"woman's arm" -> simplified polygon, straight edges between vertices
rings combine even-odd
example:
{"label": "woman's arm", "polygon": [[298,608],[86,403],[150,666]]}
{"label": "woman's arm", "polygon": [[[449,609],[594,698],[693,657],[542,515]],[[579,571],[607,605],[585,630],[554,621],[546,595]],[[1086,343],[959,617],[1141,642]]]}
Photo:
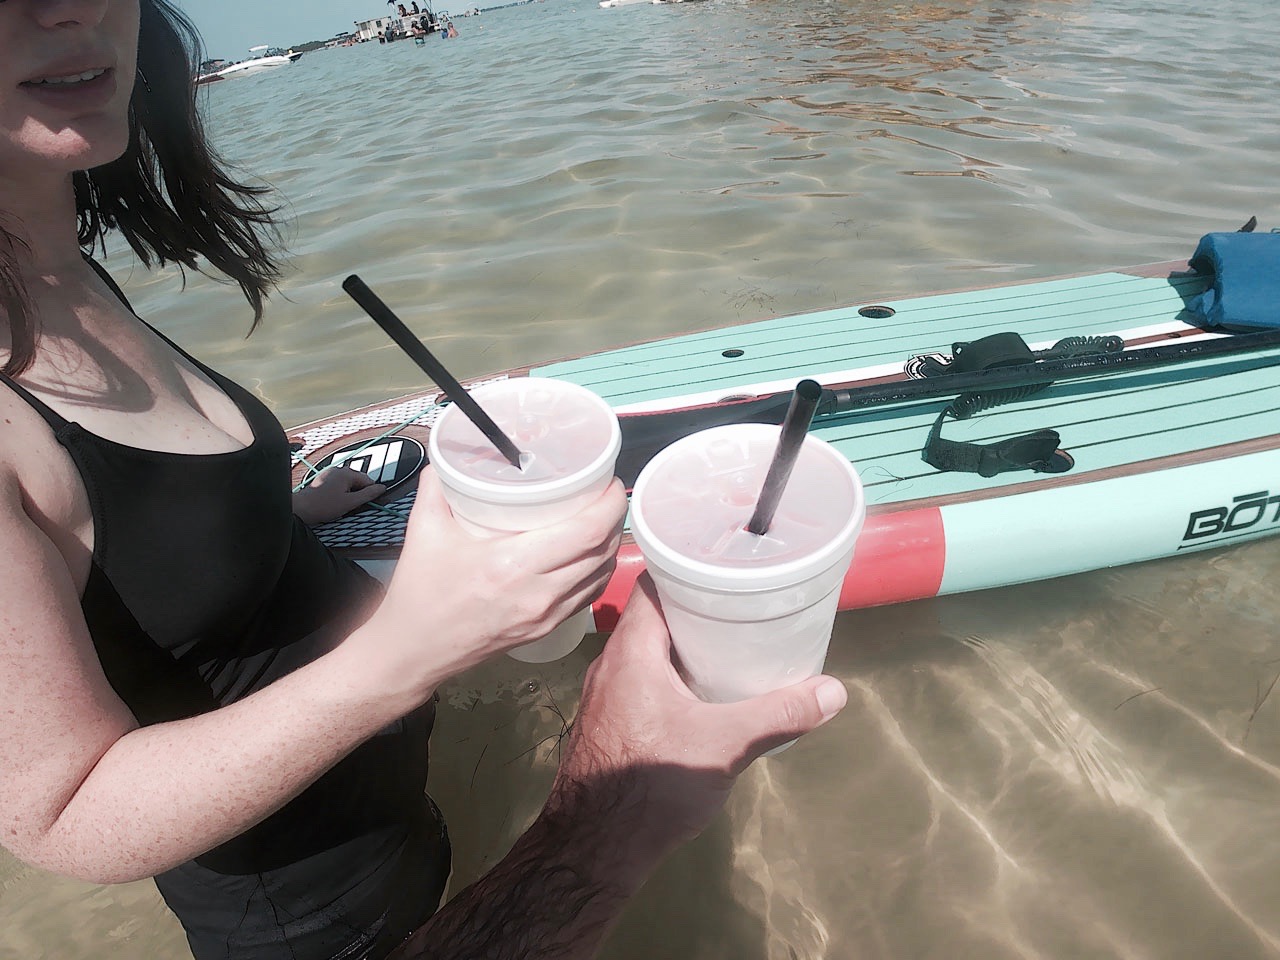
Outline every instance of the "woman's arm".
{"label": "woman's arm", "polygon": [[73,580],[58,550],[27,513],[18,477],[8,467],[0,475],[0,648],[0,688],[5,694],[0,725],[0,841],[16,855],[38,866],[94,882],[122,882],[160,873],[237,835],[279,809],[365,739],[422,703],[446,678],[500,650],[537,638],[600,590],[611,570],[626,499],[617,485],[570,523],[490,541],[471,539],[454,524],[430,470],[424,476],[400,567],[386,597],[370,619],[332,652],[229,707],[184,720],[140,728],[105,680],[83,618]]}

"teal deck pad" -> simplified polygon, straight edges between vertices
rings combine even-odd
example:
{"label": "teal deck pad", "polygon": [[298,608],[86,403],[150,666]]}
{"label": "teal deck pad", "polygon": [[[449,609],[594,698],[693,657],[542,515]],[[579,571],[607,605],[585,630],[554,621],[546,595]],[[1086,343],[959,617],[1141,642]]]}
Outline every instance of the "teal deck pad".
{"label": "teal deck pad", "polygon": [[1018,331],[1028,342],[1052,342],[1067,336],[1107,334],[1177,320],[1184,308],[1184,298],[1204,288],[1201,278],[1156,279],[1111,273],[886,302],[896,313],[886,320],[863,317],[856,306],[774,319],[656,341],[535,368],[533,374],[566,379],[591,388],[617,406],[721,389],[728,395],[744,384],[813,376],[828,372],[904,362],[915,354],[950,351],[952,344],[1008,330]]}
{"label": "teal deck pad", "polygon": [[[905,362],[916,354],[950,351],[952,343],[1012,329],[1030,343],[1051,342],[1066,336],[1106,335],[1185,319],[1185,301],[1205,287],[1200,277],[1148,278],[1108,272],[1100,275],[892,301],[893,317],[866,319],[856,306],[770,320],[634,346],[538,368],[533,373],[567,379],[592,388],[617,405],[723,389],[727,395],[747,384]],[[944,433],[950,439],[988,442],[1047,428],[1058,430],[1063,446],[1076,460],[1073,473],[1102,471],[1247,440],[1273,433],[1280,404],[1280,349],[1058,383],[1033,396],[960,422],[948,421]],[[842,414],[814,423],[813,434],[836,445],[861,470],[872,505],[954,496],[1048,478],[1025,470],[988,479],[972,474],[938,472],[922,461],[920,453],[934,420],[950,399],[930,399]],[[721,356],[728,349],[744,351],[739,359]]]}
{"label": "teal deck pad", "polygon": [[[1057,383],[1035,396],[960,422],[949,420],[944,433],[949,439],[988,442],[1047,428],[1059,431],[1062,447],[1077,460],[1072,473],[1099,471],[1272,435],[1280,418],[1280,350],[1249,355],[1183,363],[1171,367]],[[1022,471],[986,479],[974,474],[936,472],[919,456],[934,419],[948,401],[934,400],[815,421],[814,434],[838,447],[862,472],[869,503],[879,504],[961,494],[1053,477]]]}

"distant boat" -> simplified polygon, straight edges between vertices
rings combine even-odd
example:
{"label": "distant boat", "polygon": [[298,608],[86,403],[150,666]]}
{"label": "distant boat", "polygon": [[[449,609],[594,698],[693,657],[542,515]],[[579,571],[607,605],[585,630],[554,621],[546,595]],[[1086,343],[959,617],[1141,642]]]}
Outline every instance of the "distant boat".
{"label": "distant boat", "polygon": [[213,75],[222,79],[257,72],[265,69],[288,65],[301,58],[303,54],[283,50],[279,48],[263,45],[250,48],[250,52],[259,55],[230,65],[219,70]]}
{"label": "distant boat", "polygon": [[196,71],[195,81],[197,85],[219,81],[223,79],[218,72],[227,65],[227,60],[216,58],[202,61]]}

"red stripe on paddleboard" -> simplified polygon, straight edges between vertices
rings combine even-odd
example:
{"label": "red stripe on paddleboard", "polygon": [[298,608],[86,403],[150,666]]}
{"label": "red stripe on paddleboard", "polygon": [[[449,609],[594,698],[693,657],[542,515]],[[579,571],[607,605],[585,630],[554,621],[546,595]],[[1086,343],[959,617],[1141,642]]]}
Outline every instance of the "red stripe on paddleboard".
{"label": "red stripe on paddleboard", "polygon": [[638,547],[631,541],[622,545],[617,556],[617,567],[604,593],[593,605],[593,613],[597,631],[603,633],[611,632],[616,626],[622,610],[625,606],[638,576],[644,572],[645,566]]}
{"label": "red stripe on paddleboard", "polygon": [[[846,610],[893,603],[935,596],[940,588],[945,564],[945,540],[940,509],[932,508],[877,514],[868,517],[857,542],[854,561],[842,587],[839,609]],[[597,631],[607,633],[615,628],[637,578],[644,570],[644,562],[635,543],[627,543],[619,550],[617,568],[604,593],[592,607]]]}
{"label": "red stripe on paddleboard", "polygon": [[940,511],[937,507],[869,515],[857,542],[854,559],[841,591],[839,609],[847,610],[936,596],[941,586],[945,564],[945,536]]}

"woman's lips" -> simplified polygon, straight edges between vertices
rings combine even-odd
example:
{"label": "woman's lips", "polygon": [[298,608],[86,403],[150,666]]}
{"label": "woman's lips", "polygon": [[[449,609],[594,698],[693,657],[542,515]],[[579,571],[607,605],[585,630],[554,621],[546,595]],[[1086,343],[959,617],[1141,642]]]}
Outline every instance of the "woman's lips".
{"label": "woman's lips", "polygon": [[41,86],[50,85],[54,86],[74,84],[88,82],[107,72],[107,68],[93,68],[67,75],[62,75],[28,81],[32,86]]}
{"label": "woman's lips", "polygon": [[90,109],[107,104],[116,92],[115,69],[95,68],[72,74],[24,82],[19,86],[23,91],[44,103],[70,109]]}

